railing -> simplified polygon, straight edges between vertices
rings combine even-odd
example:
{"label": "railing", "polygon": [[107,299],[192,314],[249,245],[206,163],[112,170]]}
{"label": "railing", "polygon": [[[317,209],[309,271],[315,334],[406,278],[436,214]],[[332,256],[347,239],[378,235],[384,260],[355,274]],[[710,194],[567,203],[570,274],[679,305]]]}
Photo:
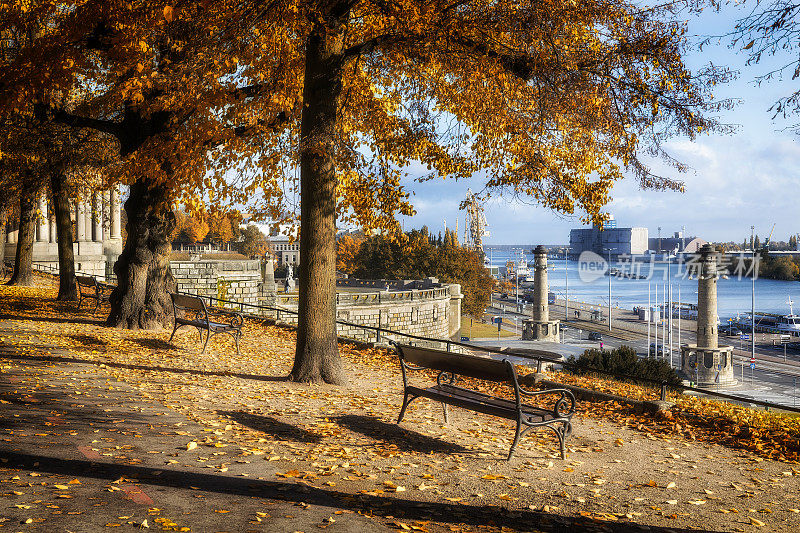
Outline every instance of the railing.
{"label": "railing", "polygon": [[[511,350],[499,350],[446,339],[437,339],[400,332],[384,328],[345,321],[336,320],[337,324],[374,332],[376,342],[380,343],[384,337],[388,342],[397,342],[392,337],[408,339],[410,344],[423,343],[427,346],[442,346],[449,352],[464,350],[476,350],[491,354],[515,357],[535,362],[537,367],[537,372],[541,372],[543,364],[556,363],[566,370],[604,375],[615,378],[650,384],[660,389],[660,399],[665,402],[668,389],[680,392],[690,391],[717,398],[791,412],[800,413],[800,407],[784,405],[687,385],[674,385],[667,382],[608,371],[602,369],[581,367],[562,360],[559,354],[542,350],[538,353],[522,353]],[[299,315],[298,311],[279,307],[251,304],[202,295],[182,293],[206,299],[212,307],[215,302],[223,304],[220,309],[238,309],[243,314],[258,318],[272,318],[269,314],[245,312],[245,308],[274,312],[276,321],[281,321],[281,315]],[[57,276],[56,269],[47,265],[42,265],[44,271]],[[796,375],[772,370],[769,372],[791,376]]]}

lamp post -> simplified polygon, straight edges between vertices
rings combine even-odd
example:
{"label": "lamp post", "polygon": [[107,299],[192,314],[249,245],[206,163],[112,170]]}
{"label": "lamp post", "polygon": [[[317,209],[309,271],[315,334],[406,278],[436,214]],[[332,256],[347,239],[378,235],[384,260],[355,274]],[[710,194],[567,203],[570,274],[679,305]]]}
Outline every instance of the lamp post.
{"label": "lamp post", "polygon": [[754,326],[755,322],[754,314],[755,306],[755,279],[757,270],[756,261],[756,257],[754,235],[754,225],[751,225],[751,242],[753,243],[751,273],[752,286],[751,301],[751,362],[754,362],[755,358],[755,330]]}
{"label": "lamp post", "polygon": [[608,331],[611,332],[612,330],[612,314],[611,291],[611,277],[612,279],[611,270],[611,248],[606,248],[608,255],[608,297]]}
{"label": "lamp post", "polygon": [[569,248],[567,248],[565,252],[565,315],[564,320],[567,321],[569,317],[568,312],[569,308],[568,301],[569,303],[568,296],[568,256]]}

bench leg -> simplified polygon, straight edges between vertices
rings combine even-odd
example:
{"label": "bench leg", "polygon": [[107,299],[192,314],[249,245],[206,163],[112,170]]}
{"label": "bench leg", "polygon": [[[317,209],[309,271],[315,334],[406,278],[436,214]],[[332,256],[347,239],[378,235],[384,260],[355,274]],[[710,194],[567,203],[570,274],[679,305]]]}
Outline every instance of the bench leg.
{"label": "bench leg", "polygon": [[[205,342],[201,351],[201,354],[204,354],[205,351],[210,339],[211,334],[210,329],[207,332],[207,334]],[[201,338],[202,341],[202,331],[200,332]]]}
{"label": "bench leg", "polygon": [[508,454],[507,460],[510,461],[517,446],[522,432],[522,421],[518,419],[517,423],[515,435],[514,439]]}
{"label": "bench leg", "polygon": [[560,450],[562,460],[566,458],[566,440],[567,436],[571,433],[571,422],[563,422],[557,426],[549,426],[556,434],[559,440]]}
{"label": "bench leg", "polygon": [[442,403],[443,417],[444,415],[445,424],[448,424],[449,422],[448,407],[446,403]]}
{"label": "bench leg", "polygon": [[240,355],[240,351],[239,340],[240,336],[236,334],[233,335],[236,347],[237,353],[237,357],[241,356]]}
{"label": "bench leg", "polygon": [[406,412],[408,406],[413,400],[417,398],[417,396],[412,396],[407,393],[404,393],[403,405],[397,421],[398,425],[402,420]]}
{"label": "bench leg", "polygon": [[170,337],[168,342],[172,342],[173,339],[176,331],[177,331],[178,327],[177,321],[174,325],[173,331]]}

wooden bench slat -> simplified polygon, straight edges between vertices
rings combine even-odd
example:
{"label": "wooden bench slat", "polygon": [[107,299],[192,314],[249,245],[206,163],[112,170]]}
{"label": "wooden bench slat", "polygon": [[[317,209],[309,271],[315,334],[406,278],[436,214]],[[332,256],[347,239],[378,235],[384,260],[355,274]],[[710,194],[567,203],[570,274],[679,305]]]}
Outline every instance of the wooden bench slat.
{"label": "wooden bench slat", "polygon": [[409,363],[444,372],[453,373],[469,377],[498,382],[506,382],[510,378],[508,369],[504,362],[491,359],[442,351],[428,348],[403,345],[403,358]]}

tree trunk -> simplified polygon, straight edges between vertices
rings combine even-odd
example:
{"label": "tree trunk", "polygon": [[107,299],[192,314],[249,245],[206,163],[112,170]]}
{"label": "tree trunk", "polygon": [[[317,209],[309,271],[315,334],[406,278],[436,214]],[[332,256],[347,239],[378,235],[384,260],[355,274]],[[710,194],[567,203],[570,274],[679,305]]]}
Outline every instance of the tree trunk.
{"label": "tree trunk", "polygon": [[300,268],[297,343],[295,361],[290,376],[292,380],[302,382],[323,382],[341,385],[348,383],[338,351],[336,328],[336,294],[335,271],[336,259],[335,228],[336,177],[333,157],[339,96],[342,90],[343,58],[343,28],[319,23],[307,41],[300,147],[301,189]]}
{"label": "tree trunk", "polygon": [[37,218],[36,210],[37,190],[25,191],[21,194],[20,201],[20,218],[14,272],[7,285],[29,286],[34,285],[34,280],[32,266],[32,256]]}
{"label": "tree trunk", "polygon": [[51,176],[51,186],[53,206],[55,217],[59,270],[59,287],[58,300],[72,301],[77,299],[77,290],[75,276],[74,249],[73,244],[74,240],[69,201],[64,185],[64,174],[59,170],[54,170]]}
{"label": "tree trunk", "polygon": [[123,251],[113,268],[119,282],[110,297],[111,311],[106,324],[116,327],[134,329],[150,329],[170,325],[172,320],[172,306],[168,291],[175,291],[175,282],[169,270],[170,238],[176,222],[169,199],[167,186],[153,184],[143,178],[136,181],[130,188],[130,194],[124,205],[127,216],[127,236]]}
{"label": "tree trunk", "polygon": [[6,228],[9,210],[7,204],[3,203],[0,203],[0,271],[1,273],[5,260],[5,247],[7,235]]}

